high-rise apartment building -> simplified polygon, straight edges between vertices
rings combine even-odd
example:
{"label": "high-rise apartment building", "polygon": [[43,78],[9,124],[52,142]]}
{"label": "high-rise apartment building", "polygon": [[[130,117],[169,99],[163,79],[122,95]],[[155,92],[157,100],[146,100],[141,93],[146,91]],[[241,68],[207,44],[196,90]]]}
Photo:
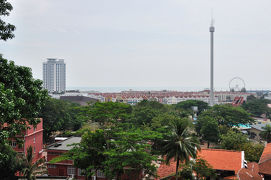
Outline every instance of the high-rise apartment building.
{"label": "high-rise apartment building", "polygon": [[66,64],[65,64],[63,59],[59,59],[59,60],[51,58],[48,58],[46,63],[45,61],[43,64],[43,87],[53,94],[53,92],[58,93],[60,93],[65,92],[66,88]]}

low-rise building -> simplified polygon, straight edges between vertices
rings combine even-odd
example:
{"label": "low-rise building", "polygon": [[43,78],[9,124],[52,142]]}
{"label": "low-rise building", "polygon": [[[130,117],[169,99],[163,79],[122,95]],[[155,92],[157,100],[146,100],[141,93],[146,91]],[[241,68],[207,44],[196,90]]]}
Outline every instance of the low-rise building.
{"label": "low-rise building", "polygon": [[32,125],[27,125],[28,127],[22,134],[22,135],[15,137],[24,141],[22,145],[18,143],[16,139],[14,138],[11,139],[11,145],[13,149],[17,152],[21,154],[25,154],[25,156],[27,152],[27,148],[30,146],[32,146],[33,150],[33,160],[34,162],[43,157],[43,121],[44,120],[40,119],[40,123],[35,126],[35,127]]}
{"label": "low-rise building", "polygon": [[258,123],[251,125],[249,129],[248,127],[246,130],[247,131],[250,138],[256,140],[256,141],[260,141],[261,140],[260,133],[265,130],[263,129],[266,125],[270,125],[271,127],[271,123],[270,122],[262,123],[258,122]]}
{"label": "low-rise building", "polygon": [[[73,165],[73,161],[71,160],[63,160],[63,161],[51,164],[52,163],[47,163],[48,173],[49,176],[64,176],[79,179],[85,179],[83,175],[81,173],[83,172],[79,169],[74,167]],[[81,137],[72,137],[65,140],[57,142],[51,145],[47,148],[47,162],[65,153],[71,149],[72,149],[72,146],[71,145],[75,143],[80,143],[81,139]]]}

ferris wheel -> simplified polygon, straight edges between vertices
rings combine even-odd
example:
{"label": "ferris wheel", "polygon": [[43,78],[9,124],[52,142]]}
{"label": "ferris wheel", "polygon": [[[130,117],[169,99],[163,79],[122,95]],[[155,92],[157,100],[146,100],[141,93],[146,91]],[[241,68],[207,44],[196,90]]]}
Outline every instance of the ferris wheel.
{"label": "ferris wheel", "polygon": [[229,85],[230,91],[235,92],[244,92],[246,91],[245,86],[245,82],[242,78],[238,77],[235,77],[231,79],[229,83]]}

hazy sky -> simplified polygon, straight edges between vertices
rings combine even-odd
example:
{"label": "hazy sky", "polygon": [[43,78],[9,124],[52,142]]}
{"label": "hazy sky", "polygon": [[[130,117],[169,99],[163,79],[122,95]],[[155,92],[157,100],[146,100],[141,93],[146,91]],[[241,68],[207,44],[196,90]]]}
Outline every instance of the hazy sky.
{"label": "hazy sky", "polygon": [[209,87],[209,28],[212,8],[215,20],[215,86],[218,91],[222,88],[226,89],[231,78],[238,76],[244,79],[248,89],[255,88],[271,88],[271,0],[266,0],[10,0],[14,8],[8,21],[16,25],[15,38],[6,42],[0,41],[0,53],[17,64],[31,67],[35,78],[42,79],[42,63],[48,58],[61,58],[65,59],[67,70],[67,86],[99,87],[103,86],[158,87]]}

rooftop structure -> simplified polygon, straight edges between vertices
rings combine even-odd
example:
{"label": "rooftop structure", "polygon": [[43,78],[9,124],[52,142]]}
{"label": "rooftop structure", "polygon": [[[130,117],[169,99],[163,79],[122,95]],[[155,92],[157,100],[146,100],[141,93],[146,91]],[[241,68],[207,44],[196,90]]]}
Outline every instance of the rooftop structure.
{"label": "rooftop structure", "polygon": [[59,142],[56,143],[51,145],[48,149],[49,150],[60,150],[67,151],[71,149],[72,149],[73,146],[69,146],[75,143],[80,143],[81,139],[81,137],[72,137],[63,141]]}

